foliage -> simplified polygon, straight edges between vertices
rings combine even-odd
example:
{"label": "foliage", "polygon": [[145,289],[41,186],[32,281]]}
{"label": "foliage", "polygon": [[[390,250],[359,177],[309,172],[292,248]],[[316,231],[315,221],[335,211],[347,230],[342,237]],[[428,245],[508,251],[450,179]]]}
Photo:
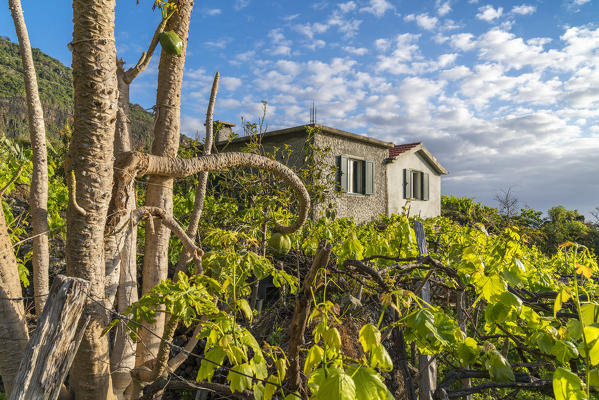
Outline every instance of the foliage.
{"label": "foliage", "polygon": [[[33,59],[35,64],[40,98],[43,106],[48,140],[55,144],[59,143],[60,131],[73,115],[73,89],[72,70],[57,60],[47,55],[38,49],[32,49]],[[29,140],[29,134],[27,120],[27,109],[25,99],[25,88],[19,46],[6,38],[0,38],[0,112],[3,116],[0,120],[0,135],[27,141]],[[133,138],[137,148],[143,148],[147,142],[147,133],[152,129],[154,118],[139,105],[131,104],[131,122]]]}

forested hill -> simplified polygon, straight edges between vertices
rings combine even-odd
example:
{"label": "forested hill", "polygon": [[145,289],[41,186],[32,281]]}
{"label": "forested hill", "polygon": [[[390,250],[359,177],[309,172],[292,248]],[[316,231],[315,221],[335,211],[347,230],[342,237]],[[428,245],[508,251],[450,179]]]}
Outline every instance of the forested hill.
{"label": "forested hill", "polygon": [[[48,138],[52,141],[58,140],[58,133],[73,114],[73,85],[71,69],[38,49],[33,49],[33,56],[36,68],[40,95],[43,106]],[[27,110],[25,99],[25,90],[18,44],[11,42],[7,37],[0,37],[0,136],[6,135],[11,138],[28,139]],[[153,116],[137,104],[132,104],[131,109],[132,132],[136,146],[142,146],[151,130],[153,125]]]}

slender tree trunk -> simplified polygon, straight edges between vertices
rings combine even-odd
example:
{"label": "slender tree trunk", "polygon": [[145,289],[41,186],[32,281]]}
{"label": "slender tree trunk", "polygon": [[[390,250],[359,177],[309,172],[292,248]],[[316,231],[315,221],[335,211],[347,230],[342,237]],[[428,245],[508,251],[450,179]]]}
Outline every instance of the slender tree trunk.
{"label": "slender tree trunk", "polygon": [[46,139],[43,112],[39,96],[36,74],[27,29],[24,18],[20,0],[9,0],[9,4],[16,31],[18,37],[23,68],[27,102],[30,137],[33,154],[33,167],[29,203],[32,217],[33,235],[33,278],[36,314],[40,315],[44,308],[45,300],[49,290],[49,259],[47,211],[48,181]]}
{"label": "slender tree trunk", "polygon": [[93,399],[113,399],[109,363],[108,337],[100,335],[107,322],[107,316],[103,307],[105,266],[104,259],[104,230],[113,177],[113,144],[117,107],[116,53],[114,39],[114,0],[73,0],[74,17],[73,48],[74,111],[73,135],[64,169],[70,178],[70,200],[67,216],[67,241],[66,248],[67,270],[69,275],[85,279],[90,282],[90,295],[97,301],[86,304],[84,315],[91,318],[71,370],[70,383],[78,400]]}
{"label": "slender tree trunk", "polygon": [[[128,306],[138,300],[137,285],[137,264],[136,260],[137,238],[137,225],[128,224],[125,229],[109,233],[105,238],[106,276],[106,304],[112,308],[115,297],[117,301],[117,311],[122,314]],[[120,323],[115,330],[114,343],[111,355],[111,367],[114,392],[118,399],[123,397],[123,393],[131,381],[130,371],[135,367],[135,360],[136,344]],[[117,67],[117,73],[119,93],[117,118],[114,145],[115,156],[121,153],[130,151],[132,147],[130,129],[129,94],[130,85],[124,80],[125,72],[122,67],[124,62],[119,61]],[[129,217],[131,213],[136,207],[136,200],[134,182],[133,179],[125,189],[126,202],[123,218],[119,218],[118,225],[121,225],[124,219]],[[115,212],[114,203],[110,203],[109,214]]]}
{"label": "slender tree trunk", "polygon": [[[190,17],[193,6],[193,0],[182,0],[179,9],[168,21],[165,30],[174,30],[183,41],[183,48],[180,56],[169,55],[162,50],[160,58],[156,104],[157,111],[152,148],[152,154],[163,156],[175,157],[179,146],[180,132],[180,111],[181,89]],[[170,231],[156,218],[153,223],[154,231],[146,225],[142,293],[146,293],[161,281],[167,278],[168,268],[168,250]],[[163,208],[171,216],[173,207],[172,192],[173,179],[165,176],[150,176],[146,194],[146,205]],[[157,355],[160,343],[160,339],[141,329],[140,340],[144,345],[138,347],[136,364],[140,365],[153,358]],[[159,336],[163,333],[165,319],[163,313],[157,313],[155,322],[145,325]]]}
{"label": "slender tree trunk", "polygon": [[23,356],[29,338],[23,304],[23,300],[9,300],[23,297],[18,272],[18,267],[16,259],[7,229],[4,212],[0,203],[0,331],[0,373],[7,395],[12,392],[13,383],[18,371],[19,363]]}

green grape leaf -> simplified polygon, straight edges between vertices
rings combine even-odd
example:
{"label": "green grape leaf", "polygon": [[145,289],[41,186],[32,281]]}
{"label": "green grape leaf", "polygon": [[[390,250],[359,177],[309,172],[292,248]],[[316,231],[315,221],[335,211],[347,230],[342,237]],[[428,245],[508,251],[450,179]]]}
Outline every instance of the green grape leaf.
{"label": "green grape leaf", "polygon": [[563,288],[558,294],[556,297],[554,304],[554,318],[556,318],[556,314],[561,310],[562,306],[562,304],[568,301],[570,297],[570,295],[569,291],[565,288]]}
{"label": "green grape leaf", "polygon": [[216,368],[221,365],[226,355],[225,351],[219,347],[214,347],[204,354],[205,359],[201,361],[200,367],[198,371],[196,379],[197,381],[206,380],[210,382]]}
{"label": "green grape leaf", "polygon": [[588,344],[590,361],[593,366],[599,364],[599,328],[594,326],[584,326],[584,333],[586,340]]}
{"label": "green grape leaf", "polygon": [[502,293],[506,291],[506,284],[502,278],[498,275],[494,275],[488,276],[482,275],[474,279],[474,282],[481,294],[478,300],[482,297],[487,301],[491,302],[492,297],[501,295]]}
{"label": "green grape leaf", "polygon": [[599,322],[599,304],[593,303],[587,303],[581,306],[581,318],[584,325],[590,325]]}
{"label": "green grape leaf", "polygon": [[567,338],[575,340],[580,340],[582,337],[582,328],[579,320],[573,319],[569,319],[566,325],[566,331],[565,333]]}
{"label": "green grape leaf", "polygon": [[554,371],[553,378],[553,386],[554,396],[556,400],[584,400],[586,397],[582,390],[582,381],[577,375],[566,369],[559,367]]}
{"label": "green grape leaf", "polygon": [[241,392],[252,387],[252,380],[253,372],[251,366],[246,363],[242,363],[244,364],[237,365],[231,368],[227,376],[227,380],[229,383],[231,391],[234,393],[238,391]]}
{"label": "green grape leaf", "polygon": [[477,342],[472,337],[468,337],[463,341],[457,344],[457,354],[463,366],[469,365],[474,362],[477,358],[479,354],[479,350]]}
{"label": "green grape leaf", "polygon": [[287,363],[285,359],[284,358],[280,358],[276,360],[275,365],[277,371],[278,377],[280,381],[283,381],[285,377],[287,369]]}
{"label": "green grape leaf", "polygon": [[485,361],[485,365],[490,375],[491,381],[502,382],[514,382],[515,380],[514,374],[511,366],[504,356],[496,350],[493,349],[488,352],[487,357]]}
{"label": "green grape leaf", "polygon": [[279,386],[274,386],[278,384],[277,378],[276,380],[275,376],[271,375],[267,380],[267,382],[271,382],[275,384],[266,383],[264,390],[264,396],[263,400],[271,400],[274,394],[277,390]]}
{"label": "green grape leaf", "polygon": [[589,380],[588,384],[591,386],[599,387],[599,370],[595,369],[592,369],[589,374]]}
{"label": "green grape leaf", "polygon": [[538,346],[541,351],[547,354],[551,354],[552,348],[555,342],[555,341],[551,335],[545,332],[539,332],[536,336],[536,342]]}
{"label": "green grape leaf", "polygon": [[365,353],[372,351],[373,348],[377,346],[381,343],[381,334],[378,328],[372,324],[366,324],[360,329],[359,336],[359,340],[362,346]]}
{"label": "green grape leaf", "polygon": [[560,340],[556,341],[551,350],[551,354],[552,354],[562,363],[566,362],[573,358],[578,357],[579,353],[576,347],[573,343],[568,341]]}
{"label": "green grape leaf", "polygon": [[305,375],[308,376],[311,372],[323,359],[324,351],[319,345],[315,345],[310,348],[307,354],[303,370]]}
{"label": "green grape leaf", "polygon": [[254,400],[264,400],[264,385],[260,382],[259,382],[255,384],[253,388]]}
{"label": "green grape leaf", "polygon": [[253,313],[251,308],[249,304],[246,299],[242,298],[238,299],[236,303],[237,305],[241,310],[244,314],[247,319],[251,322],[253,318]]}
{"label": "green grape leaf", "polygon": [[312,400],[355,400],[356,396],[356,389],[354,381],[351,376],[347,374],[341,369],[327,368],[327,377],[319,386],[317,391],[313,395]]}
{"label": "green grape leaf", "polygon": [[372,352],[371,361],[371,367],[374,368],[379,367],[381,371],[385,371],[385,372],[393,370],[393,364],[391,358],[388,353],[383,344],[380,344],[374,348]]}
{"label": "green grape leaf", "polygon": [[373,369],[357,364],[353,364],[348,367],[347,372],[353,378],[356,390],[355,400],[393,400],[394,397],[385,385],[380,375]]}
{"label": "green grape leaf", "polygon": [[335,349],[335,350],[339,350],[341,347],[341,339],[339,331],[336,328],[332,327],[325,331],[323,335],[323,339],[326,345]]}

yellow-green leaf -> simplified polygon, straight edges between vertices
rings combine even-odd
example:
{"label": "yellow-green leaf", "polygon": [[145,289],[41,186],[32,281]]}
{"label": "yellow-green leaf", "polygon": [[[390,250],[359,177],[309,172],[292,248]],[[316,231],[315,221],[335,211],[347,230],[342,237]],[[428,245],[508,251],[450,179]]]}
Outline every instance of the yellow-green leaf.
{"label": "yellow-green leaf", "polygon": [[562,306],[562,304],[568,301],[570,297],[570,294],[566,288],[563,288],[558,294],[556,297],[554,304],[554,318],[556,318],[556,314],[561,310]]}

